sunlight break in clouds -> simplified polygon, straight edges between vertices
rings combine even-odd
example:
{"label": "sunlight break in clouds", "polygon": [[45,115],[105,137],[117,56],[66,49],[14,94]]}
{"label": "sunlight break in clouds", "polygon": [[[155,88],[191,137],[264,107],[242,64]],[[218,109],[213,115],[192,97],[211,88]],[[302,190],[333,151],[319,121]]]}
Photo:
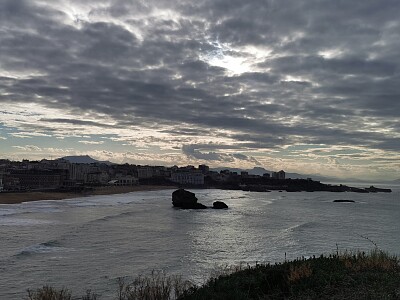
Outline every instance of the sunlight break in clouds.
{"label": "sunlight break in clouds", "polygon": [[[284,169],[289,172],[381,179],[399,179],[400,126],[399,78],[400,2],[387,0],[377,2],[355,1],[324,2],[299,0],[240,2],[207,0],[194,3],[189,1],[62,0],[58,1],[28,0],[5,0],[0,2],[0,154],[14,159],[55,156],[51,149],[68,149],[68,153],[90,154],[130,163],[167,164],[206,163],[212,166],[263,167],[267,169]],[[312,152],[316,144],[326,149],[343,149],[339,152]],[[35,145],[41,149],[25,151],[26,145]],[[304,145],[301,152],[290,146]]]}

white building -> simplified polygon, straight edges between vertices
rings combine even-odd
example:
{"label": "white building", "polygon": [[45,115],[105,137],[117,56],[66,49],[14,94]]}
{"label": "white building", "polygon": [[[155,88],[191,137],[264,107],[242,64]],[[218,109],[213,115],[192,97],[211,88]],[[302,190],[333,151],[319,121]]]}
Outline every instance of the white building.
{"label": "white building", "polygon": [[192,171],[188,172],[180,172],[172,173],[171,177],[171,181],[181,184],[198,185],[204,185],[204,174],[198,171]]}
{"label": "white building", "polygon": [[126,177],[121,177],[117,179],[112,180],[108,182],[109,185],[118,186],[133,186],[138,184],[138,179],[132,176],[124,176]]}
{"label": "white building", "polygon": [[87,182],[87,174],[91,171],[90,169],[90,165],[86,164],[75,164],[75,163],[69,165],[69,175],[71,180],[75,180],[85,182]]}

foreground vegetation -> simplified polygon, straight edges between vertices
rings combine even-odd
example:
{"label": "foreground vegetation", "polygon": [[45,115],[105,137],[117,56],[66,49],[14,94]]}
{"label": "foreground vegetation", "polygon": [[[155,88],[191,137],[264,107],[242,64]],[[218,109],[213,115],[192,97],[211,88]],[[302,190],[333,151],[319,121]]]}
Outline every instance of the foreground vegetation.
{"label": "foreground vegetation", "polygon": [[[400,299],[400,271],[399,258],[388,254],[378,249],[375,249],[369,253],[360,252],[354,253],[349,252],[332,254],[328,256],[313,257],[307,259],[303,258],[272,265],[257,265],[253,267],[237,267],[233,271],[223,272],[209,280],[205,285],[197,287],[177,276],[168,276],[161,272],[154,272],[148,277],[138,277],[130,283],[120,279],[118,283],[118,290],[114,299],[119,300],[169,300],[173,299],[186,300],[227,299],[231,300],[248,299]],[[89,290],[85,296],[73,298],[68,290],[57,290],[50,287],[44,287],[35,291],[29,291],[28,300],[70,300],[74,299],[91,300],[101,299]]]}

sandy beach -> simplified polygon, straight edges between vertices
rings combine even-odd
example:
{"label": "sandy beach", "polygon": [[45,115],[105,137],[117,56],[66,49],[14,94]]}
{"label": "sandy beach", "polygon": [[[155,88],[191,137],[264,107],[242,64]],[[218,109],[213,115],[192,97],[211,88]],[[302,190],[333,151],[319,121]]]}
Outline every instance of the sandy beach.
{"label": "sandy beach", "polygon": [[128,193],[132,192],[141,191],[147,191],[169,189],[176,189],[176,186],[167,186],[145,185],[141,185],[137,186],[123,186],[101,187],[97,187],[93,190],[88,192],[78,193],[74,193],[68,192],[64,193],[58,192],[34,192],[12,193],[0,193],[0,204],[15,204],[24,202],[44,200],[59,200],[75,198],[87,196],[100,195],[107,195]]}

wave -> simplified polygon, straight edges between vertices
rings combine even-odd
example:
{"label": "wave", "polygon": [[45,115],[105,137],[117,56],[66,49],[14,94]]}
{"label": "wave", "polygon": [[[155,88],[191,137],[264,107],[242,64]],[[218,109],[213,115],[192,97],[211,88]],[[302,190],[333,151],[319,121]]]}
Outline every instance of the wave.
{"label": "wave", "polygon": [[131,216],[137,213],[138,212],[124,212],[115,215],[111,215],[105,216],[101,218],[94,220],[95,221],[107,221],[115,219],[122,218],[127,216]]}
{"label": "wave", "polygon": [[307,222],[295,225],[290,227],[283,230],[285,232],[295,232],[304,231],[311,228],[315,228],[319,226],[320,225],[316,222],[315,222],[309,221],[311,222]]}
{"label": "wave", "polygon": [[35,244],[27,247],[23,249],[18,253],[14,256],[18,257],[31,256],[31,255],[40,254],[50,253],[64,251],[70,251],[72,250],[61,246],[61,243],[57,240],[50,240],[39,244]]}
{"label": "wave", "polygon": [[6,217],[0,218],[0,226],[23,226],[42,225],[54,224],[58,222],[46,220],[32,219],[15,218],[8,216],[4,216]]}
{"label": "wave", "polygon": [[17,214],[21,214],[21,211],[17,209],[10,209],[6,208],[4,209],[0,209],[0,216],[8,216]]}
{"label": "wave", "polygon": [[83,224],[82,224],[81,228],[84,228],[91,225],[95,223],[102,222],[107,222],[116,219],[132,216],[138,213],[138,212],[131,211],[129,212],[123,212],[118,214],[112,215],[108,215],[92,220],[89,221]]}
{"label": "wave", "polygon": [[102,198],[89,199],[69,201],[68,204],[69,206],[78,207],[112,207],[122,205],[126,205],[134,203],[139,203],[150,199],[142,199],[135,197],[136,198],[118,197],[120,195],[107,195]]}

